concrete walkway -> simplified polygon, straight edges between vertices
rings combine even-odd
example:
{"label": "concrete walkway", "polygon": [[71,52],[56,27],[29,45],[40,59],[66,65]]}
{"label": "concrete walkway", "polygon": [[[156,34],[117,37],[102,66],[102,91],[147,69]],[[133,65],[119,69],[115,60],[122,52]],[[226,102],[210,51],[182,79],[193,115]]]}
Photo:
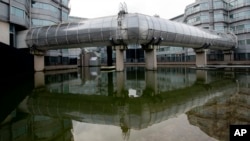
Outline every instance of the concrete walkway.
{"label": "concrete walkway", "polygon": [[211,68],[250,68],[250,65],[206,65],[206,67]]}

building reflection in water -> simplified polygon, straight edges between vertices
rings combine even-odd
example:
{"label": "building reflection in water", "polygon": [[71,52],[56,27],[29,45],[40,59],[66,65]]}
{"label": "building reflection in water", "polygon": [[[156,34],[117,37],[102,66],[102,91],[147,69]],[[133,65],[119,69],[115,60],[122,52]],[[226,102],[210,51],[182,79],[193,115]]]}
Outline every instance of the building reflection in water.
{"label": "building reflection in water", "polygon": [[189,122],[193,125],[197,126],[198,127],[204,132],[210,136],[211,136],[219,140],[226,141],[230,140],[229,139],[229,126],[232,125],[249,125],[250,123],[250,90],[249,88],[245,88],[239,87],[238,91],[236,93],[230,94],[225,94],[211,99],[206,103],[204,105],[200,106],[194,108],[188,112],[187,113]]}
{"label": "building reflection in water", "polygon": [[[18,110],[23,112],[20,117],[16,121],[24,121],[23,125],[17,124],[21,126],[16,130],[24,132],[18,134],[24,134],[35,141],[36,139],[53,140],[73,140],[72,133],[69,131],[73,128],[71,120],[89,123],[119,126],[123,134],[124,138],[128,138],[131,129],[140,130],[187,112],[190,123],[199,127],[206,133],[212,137],[216,136],[216,132],[206,132],[214,129],[209,127],[208,122],[202,118],[210,115],[213,121],[223,118],[223,106],[217,106],[215,112],[210,108],[206,109],[205,107],[210,106],[228,101],[232,102],[232,99],[239,90],[237,81],[230,79],[223,79],[225,72],[217,72],[197,71],[185,68],[160,68],[156,71],[146,71],[142,68],[136,67],[127,68],[125,72],[102,72],[97,68],[85,68],[78,70],[71,70],[66,73],[64,72],[53,74],[53,72],[45,73],[44,87],[35,88],[32,93],[19,105]],[[9,129],[16,122],[12,122],[4,125],[1,129],[1,135],[14,134],[13,128]],[[222,112],[216,115],[213,114],[217,112]],[[242,111],[246,111],[250,109],[242,109]],[[229,103],[229,107],[233,105]],[[242,112],[239,116],[243,116]],[[231,118],[231,115],[226,115]],[[208,129],[203,129],[204,126]]]}
{"label": "building reflection in water", "polygon": [[72,141],[73,137],[72,132],[71,134],[72,125],[72,121],[70,120],[64,119],[56,119],[45,116],[40,116],[30,115],[21,113],[17,113],[16,111],[12,113],[13,118],[11,122],[6,124],[2,125],[0,129],[0,141],[46,141],[50,140],[57,141]]}

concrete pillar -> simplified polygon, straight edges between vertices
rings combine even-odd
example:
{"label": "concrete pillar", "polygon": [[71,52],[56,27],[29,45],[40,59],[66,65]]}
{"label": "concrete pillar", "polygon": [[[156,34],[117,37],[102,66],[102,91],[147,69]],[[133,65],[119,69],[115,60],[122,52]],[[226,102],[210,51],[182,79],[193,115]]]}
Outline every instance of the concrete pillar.
{"label": "concrete pillar", "polygon": [[230,62],[234,60],[234,56],[233,51],[223,51],[224,57],[224,61],[226,62]]}
{"label": "concrete pillar", "polygon": [[198,51],[194,51],[196,52],[196,67],[199,67],[197,68],[201,67],[205,67],[207,64],[207,50],[202,50]]}
{"label": "concrete pillar", "polygon": [[107,55],[107,66],[112,66],[113,62],[112,64],[112,46],[108,46],[106,47]]}
{"label": "concrete pillar", "polygon": [[90,54],[84,51],[82,51],[82,53],[80,55],[80,66],[83,67],[89,67]]}
{"label": "concrete pillar", "polygon": [[116,71],[123,71],[124,69],[124,50],[122,46],[120,47],[116,47]]}
{"label": "concrete pillar", "polygon": [[146,69],[149,70],[157,70],[157,64],[156,53],[156,49],[152,47],[148,49],[145,49],[145,61]]}
{"label": "concrete pillar", "polygon": [[42,55],[38,55],[34,54],[34,71],[36,72],[40,71],[44,71],[45,66],[44,65],[44,56]]}
{"label": "concrete pillar", "polygon": [[5,44],[10,45],[10,37],[9,39],[10,35],[9,30],[10,30],[9,25],[9,23],[3,22],[0,21],[0,32],[1,30],[0,38],[0,42],[4,43]]}

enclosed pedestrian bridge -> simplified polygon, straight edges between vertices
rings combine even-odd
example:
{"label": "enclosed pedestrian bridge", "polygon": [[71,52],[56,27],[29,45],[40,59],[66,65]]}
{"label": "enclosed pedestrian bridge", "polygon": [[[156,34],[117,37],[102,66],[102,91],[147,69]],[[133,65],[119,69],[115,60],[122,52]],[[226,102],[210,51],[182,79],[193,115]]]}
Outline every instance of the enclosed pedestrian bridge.
{"label": "enclosed pedestrian bridge", "polygon": [[[199,66],[206,65],[206,55],[200,55],[205,54],[203,49],[212,49],[216,50],[229,51],[233,49],[237,46],[237,37],[231,33],[219,33],[214,31],[202,29],[193,26],[156,17],[135,13],[127,13],[121,10],[118,15],[105,17],[86,20],[75,23],[62,23],[62,24],[33,28],[28,31],[26,39],[27,46],[32,49],[42,51],[53,49],[88,47],[102,47],[104,46],[116,48],[116,70],[121,71],[124,69],[123,64],[123,52],[129,44],[139,44],[145,51],[146,68],[150,70],[154,70],[157,68],[156,59],[156,48],[159,46],[177,46],[191,48],[195,50],[197,54],[196,65]],[[200,56],[204,58],[199,58]]]}

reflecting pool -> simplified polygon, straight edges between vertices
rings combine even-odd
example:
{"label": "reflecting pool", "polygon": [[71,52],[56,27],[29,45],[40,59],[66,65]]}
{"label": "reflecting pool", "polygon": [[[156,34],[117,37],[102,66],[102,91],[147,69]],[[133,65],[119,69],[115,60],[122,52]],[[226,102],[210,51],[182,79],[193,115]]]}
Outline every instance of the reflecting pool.
{"label": "reflecting pool", "polygon": [[250,124],[250,71],[245,69],[233,70],[234,69],[222,70],[198,70],[182,67],[160,67],[155,71],[147,71],[142,67],[126,67],[124,72],[106,71],[102,71],[98,68],[84,68],[62,71],[36,72],[38,73],[18,76],[12,76],[1,80],[3,86],[0,104],[1,111],[0,122],[0,141],[46,141],[50,140],[57,141],[121,141],[125,140],[134,141],[150,141],[154,140],[161,141],[194,141],[198,140],[205,141],[229,140],[229,125],[236,124]]}

